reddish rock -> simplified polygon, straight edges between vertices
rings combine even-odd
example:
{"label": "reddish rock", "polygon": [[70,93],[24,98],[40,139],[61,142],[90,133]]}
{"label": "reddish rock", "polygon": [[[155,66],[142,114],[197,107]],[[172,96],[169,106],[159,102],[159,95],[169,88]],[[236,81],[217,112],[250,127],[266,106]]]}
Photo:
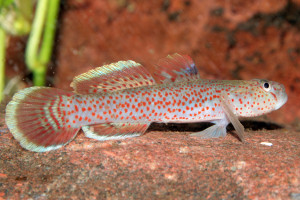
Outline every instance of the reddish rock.
{"label": "reddish rock", "polygon": [[[286,87],[289,98],[288,102],[283,108],[271,115],[271,119],[281,123],[290,123],[300,117],[300,103],[298,99],[300,88],[299,62],[300,58],[299,47],[300,43],[299,24],[297,1],[288,2],[284,0],[276,1],[260,1],[256,0],[251,2],[239,0],[231,1],[198,1],[194,0],[182,1],[177,0],[171,1],[148,1],[144,2],[136,1],[98,1],[86,0],[64,2],[62,11],[55,51],[56,59],[52,61],[56,66],[55,79],[54,83],[56,87],[72,90],[69,86],[74,76],[101,65],[121,60],[131,59],[141,63],[151,71],[153,66],[159,59],[175,52],[191,55],[200,70],[202,77],[212,79],[245,79],[262,78],[282,82]],[[23,39],[12,38],[7,55],[7,77],[10,78],[17,74],[22,77],[29,75],[22,62],[24,46]],[[52,81],[48,76],[47,80]]]}
{"label": "reddish rock", "polygon": [[13,78],[17,74],[23,76],[25,75],[26,67],[25,65],[24,54],[26,43],[26,39],[25,37],[21,38],[17,37],[11,37],[7,35],[7,40],[6,57],[5,63],[6,69],[6,73],[7,79],[9,79]]}
{"label": "reddish rock", "polygon": [[[266,126],[262,126],[256,131],[246,130],[246,143],[242,143],[230,134],[223,138],[207,140],[202,140],[188,136],[190,132],[161,132],[165,129],[153,126],[151,130],[141,137],[126,140],[102,142],[86,138],[81,133],[70,144],[58,150],[46,153],[35,153],[24,150],[8,131],[1,117],[0,138],[0,199],[66,199],[187,199],[287,199],[299,195],[300,165],[299,156],[300,134],[295,129],[262,130]],[[265,146],[260,142],[269,142],[274,146]],[[189,129],[193,132],[197,129]],[[257,123],[253,122],[251,127]],[[166,130],[173,128],[169,126]]]}
{"label": "reddish rock", "polygon": [[[299,29],[292,25],[299,22],[291,21],[294,12],[290,12],[293,6],[285,1],[278,1],[274,4],[269,1],[255,1],[250,3],[246,1],[222,1],[218,2],[210,1],[160,1],[150,2],[128,1],[94,1],[89,0],[81,2],[71,1],[65,4],[61,20],[57,57],[57,72],[55,82],[57,87],[72,90],[69,86],[74,76],[106,63],[130,59],[141,63],[151,71],[158,59],[175,52],[191,55],[200,70],[202,77],[213,79],[245,79],[262,78],[282,82],[286,87],[289,98],[288,103],[283,108],[271,115],[271,119],[281,123],[289,123],[300,117],[300,102],[296,100],[300,91],[298,65],[300,57],[298,48],[300,39]],[[289,17],[284,13],[289,13]]]}
{"label": "reddish rock", "polygon": [[298,6],[300,6],[300,0],[292,0],[292,2]]}
{"label": "reddish rock", "polygon": [[[61,26],[60,43],[58,51],[58,70],[56,82],[57,86],[67,89],[74,76],[87,70],[106,63],[121,60],[131,59],[142,63],[149,67],[159,59],[170,53],[178,52],[181,53],[188,53],[191,48],[195,45],[195,39],[201,37],[202,28],[205,24],[210,10],[211,3],[194,1],[191,3],[176,2],[165,5],[163,1],[147,2],[133,2],[129,1],[127,6],[117,4],[118,1],[93,1],[89,0],[74,8],[71,4],[66,5],[62,19]],[[197,11],[192,8],[197,7]]]}
{"label": "reddish rock", "polygon": [[232,0],[228,1],[221,1],[222,7],[224,7],[225,12],[224,13],[224,17],[230,21],[231,24],[235,26],[248,20],[258,13],[271,14],[277,12],[281,10],[287,5],[287,1],[285,0],[276,0],[276,3],[272,0],[263,0],[265,1],[257,0],[252,1],[236,0]]}

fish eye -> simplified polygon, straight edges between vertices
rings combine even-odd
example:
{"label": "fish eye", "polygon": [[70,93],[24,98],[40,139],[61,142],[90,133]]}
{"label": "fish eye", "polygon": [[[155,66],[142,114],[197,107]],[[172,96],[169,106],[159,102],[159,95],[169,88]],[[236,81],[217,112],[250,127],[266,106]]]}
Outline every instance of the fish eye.
{"label": "fish eye", "polygon": [[271,87],[271,86],[268,82],[264,82],[263,85],[264,90],[266,91],[270,91]]}

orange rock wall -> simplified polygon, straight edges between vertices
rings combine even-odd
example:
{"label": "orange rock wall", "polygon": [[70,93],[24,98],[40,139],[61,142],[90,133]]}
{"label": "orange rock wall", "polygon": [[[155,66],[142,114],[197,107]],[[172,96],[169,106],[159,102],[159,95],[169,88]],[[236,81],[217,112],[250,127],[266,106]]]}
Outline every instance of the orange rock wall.
{"label": "orange rock wall", "polygon": [[[54,77],[54,86],[71,90],[69,86],[74,76],[101,65],[117,61],[130,59],[141,63],[150,70],[157,60],[175,52],[190,55],[198,67],[203,78],[214,79],[247,79],[260,78],[273,80],[283,83],[286,87],[289,99],[284,107],[268,116],[279,123],[290,123],[299,121],[300,115],[300,23],[300,0],[291,1],[285,0],[255,0],[251,1],[239,0],[231,0],[227,1],[219,0],[161,0],[149,1],[127,0],[71,0],[63,1],[60,17],[53,61],[49,68],[49,75]],[[16,64],[22,56],[23,47],[12,42],[9,49],[7,65],[7,73],[9,77],[24,71],[24,64]],[[50,76],[48,80],[53,80]]]}

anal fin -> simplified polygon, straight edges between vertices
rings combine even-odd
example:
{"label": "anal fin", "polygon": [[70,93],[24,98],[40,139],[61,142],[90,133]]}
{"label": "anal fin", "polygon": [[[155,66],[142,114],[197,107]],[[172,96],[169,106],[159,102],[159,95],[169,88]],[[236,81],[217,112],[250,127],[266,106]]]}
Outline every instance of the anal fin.
{"label": "anal fin", "polygon": [[140,136],[144,134],[150,124],[151,123],[110,123],[108,124],[99,124],[83,126],[82,129],[84,132],[86,137],[87,137],[98,140],[103,140],[101,141],[108,140],[115,140],[128,138]]}

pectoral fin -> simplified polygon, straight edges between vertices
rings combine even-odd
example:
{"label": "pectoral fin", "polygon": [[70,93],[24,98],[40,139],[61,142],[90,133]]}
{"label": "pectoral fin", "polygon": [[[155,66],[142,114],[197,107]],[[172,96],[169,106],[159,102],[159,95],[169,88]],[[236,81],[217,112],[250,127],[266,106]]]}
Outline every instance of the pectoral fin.
{"label": "pectoral fin", "polygon": [[231,107],[230,106],[227,94],[223,92],[222,91],[220,101],[221,99],[221,105],[228,119],[232,124],[235,129],[238,136],[243,143],[244,141],[244,128],[243,126],[238,119],[238,118],[233,112]]}

